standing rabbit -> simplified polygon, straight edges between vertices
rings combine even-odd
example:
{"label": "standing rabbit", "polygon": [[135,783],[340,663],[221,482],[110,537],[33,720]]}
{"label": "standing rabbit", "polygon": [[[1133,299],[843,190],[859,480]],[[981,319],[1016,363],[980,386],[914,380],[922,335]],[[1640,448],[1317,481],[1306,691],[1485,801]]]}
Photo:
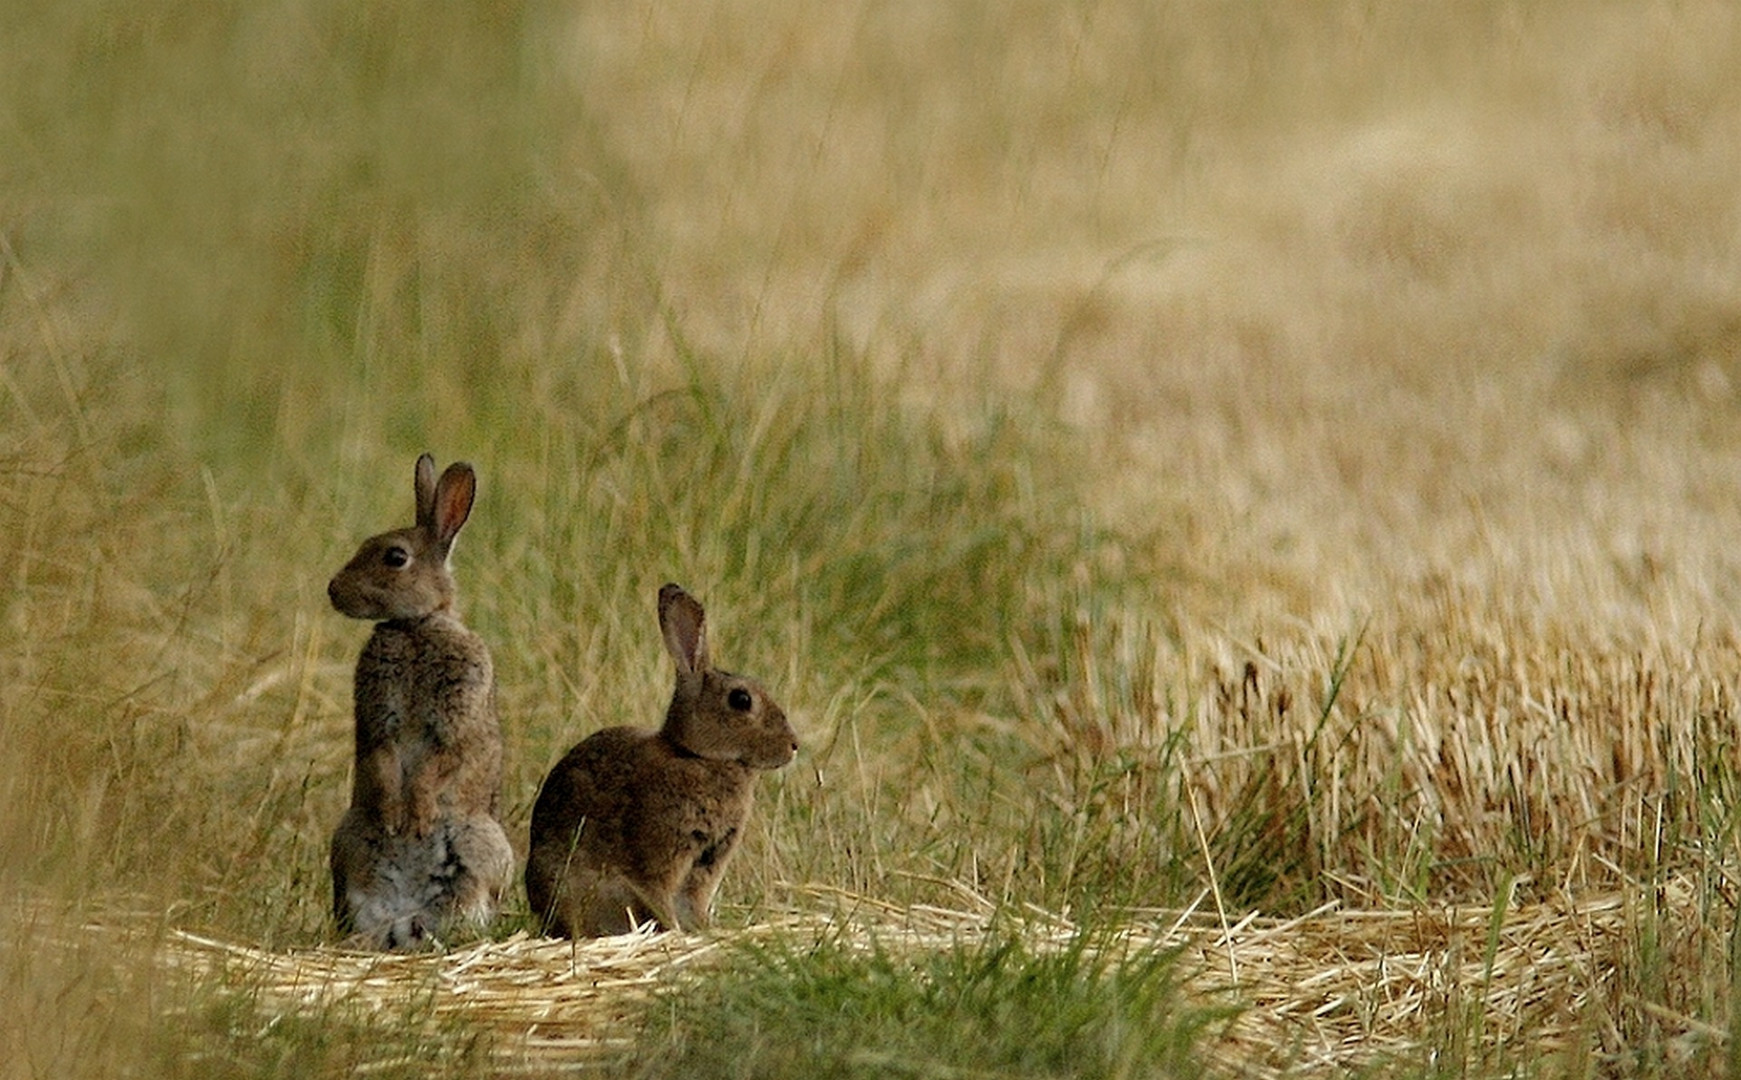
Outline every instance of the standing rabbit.
{"label": "standing rabbit", "polygon": [[673,583],[659,591],[658,612],[665,643],[676,664],[676,687],[662,727],[656,731],[619,726],[596,732],[569,751],[547,777],[534,808],[525,878],[530,906],[547,933],[573,937],[623,933],[651,919],[667,930],[705,928],[719,881],[738,844],[752,800],[756,771],[785,767],[795,756],[798,742],[782,710],[755,681],[711,667],[702,605]]}
{"label": "standing rabbit", "polygon": [[456,535],[469,516],[476,490],[475,474],[468,463],[452,463],[437,481],[433,457],[425,453],[415,467],[416,525],[369,538],[328,586],[332,606],[346,616],[377,621],[358,659],[354,678],[355,760],[352,802],[331,840],[334,916],[340,928],[368,947],[396,949],[422,946],[460,920],[480,927],[493,918],[513,871],[513,853],[497,816],[500,793],[502,749],[490,655],[482,639],[463,625],[454,611],[455,587],[447,562]]}

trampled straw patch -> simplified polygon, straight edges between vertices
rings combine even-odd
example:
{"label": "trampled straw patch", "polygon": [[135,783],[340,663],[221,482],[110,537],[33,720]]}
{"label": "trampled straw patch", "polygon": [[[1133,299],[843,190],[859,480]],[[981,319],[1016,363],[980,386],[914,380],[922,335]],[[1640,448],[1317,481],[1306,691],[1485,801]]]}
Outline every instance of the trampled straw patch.
{"label": "trampled straw patch", "polygon": [[[1236,1006],[1238,1014],[1205,1048],[1216,1067],[1246,1075],[1282,1075],[1419,1059],[1433,1051],[1434,1034],[1462,1027],[1481,1043],[1471,1051],[1551,1053],[1581,1038],[1607,1048],[1618,1033],[1589,1029],[1611,989],[1626,937],[1637,934],[1638,905],[1619,893],[1503,908],[1463,906],[1392,910],[1345,910],[1332,905],[1286,920],[1251,912],[1229,925],[1206,909],[1131,911],[1116,929],[1090,931],[1095,947],[1125,954],[1176,949],[1193,996]],[[795,950],[823,941],[900,956],[971,946],[993,932],[1018,932],[1035,949],[1064,948],[1088,930],[1063,917],[1037,911],[995,913],[987,906],[902,908],[824,888],[803,890],[816,904],[740,930],[703,935],[638,934],[574,943],[516,935],[439,954],[379,955],[324,947],[276,952],[180,930],[169,933],[160,961],[171,968],[254,991],[267,1011],[352,1005],[366,1012],[402,1012],[410,1001],[428,1000],[427,1023],[434,1029],[455,1023],[488,1033],[497,1068],[536,1070],[561,1062],[602,1062],[633,1045],[639,1011],[656,995],[676,991],[717,965],[754,961],[741,947],[780,942]],[[1657,914],[1664,919],[1692,918],[1692,890],[1679,883],[1659,893]],[[1721,1038],[1705,1025],[1681,1019],[1684,1039]]]}

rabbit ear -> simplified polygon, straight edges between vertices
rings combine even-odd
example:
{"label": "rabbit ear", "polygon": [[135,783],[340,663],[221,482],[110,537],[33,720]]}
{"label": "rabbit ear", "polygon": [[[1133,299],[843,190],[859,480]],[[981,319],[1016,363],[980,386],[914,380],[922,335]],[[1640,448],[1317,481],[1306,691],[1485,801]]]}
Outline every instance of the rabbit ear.
{"label": "rabbit ear", "polygon": [[705,613],[702,605],[677,585],[667,583],[659,592],[659,619],[668,650],[676,662],[680,675],[696,675],[706,672],[710,668],[705,623]]}
{"label": "rabbit ear", "polygon": [[452,544],[453,540],[469,516],[474,500],[476,488],[475,472],[469,464],[457,461],[447,468],[434,488],[431,498],[430,520],[427,527],[432,530],[435,539],[444,551]]}
{"label": "rabbit ear", "polygon": [[414,490],[416,505],[416,526],[423,529],[429,529],[434,526],[435,514],[436,478],[434,457],[425,451],[417,460],[414,473]]}

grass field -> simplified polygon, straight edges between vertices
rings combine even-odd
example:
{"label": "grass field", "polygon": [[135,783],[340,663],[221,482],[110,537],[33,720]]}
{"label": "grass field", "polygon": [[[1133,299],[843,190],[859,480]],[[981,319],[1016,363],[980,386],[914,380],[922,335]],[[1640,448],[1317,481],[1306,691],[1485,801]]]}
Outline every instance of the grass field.
{"label": "grass field", "polygon": [[[1741,812],[1741,545],[1741,15],[1721,2],[1310,4],[645,4],[28,0],[0,11],[0,736],[0,1077],[598,1074],[629,1076],[1734,1076]],[[708,603],[718,659],[771,685],[805,744],[794,766],[763,781],[747,848],[726,879],[716,935],[568,948],[529,941],[522,893],[489,936],[440,956],[373,962],[331,950],[324,846],[348,796],[350,666],[367,630],[330,610],[323,587],[361,537],[410,520],[410,464],[422,449],[477,465],[481,500],[454,556],[464,615],[494,648],[507,743],[505,819],[520,845],[540,777],[570,743],[602,725],[655,720],[670,681],[652,610],[658,584],[677,579]]]}

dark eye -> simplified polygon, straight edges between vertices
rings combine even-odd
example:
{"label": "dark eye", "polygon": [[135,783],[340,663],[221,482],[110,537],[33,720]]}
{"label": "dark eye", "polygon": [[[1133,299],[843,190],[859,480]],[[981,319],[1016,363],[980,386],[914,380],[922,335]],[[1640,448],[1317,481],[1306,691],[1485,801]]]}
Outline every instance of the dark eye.
{"label": "dark eye", "polygon": [[411,560],[410,552],[403,547],[389,547],[382,552],[382,563],[388,567],[396,569],[405,567]]}
{"label": "dark eye", "polygon": [[739,712],[746,712],[751,709],[753,702],[751,694],[743,688],[733,688],[728,692],[727,699],[728,706],[732,709]]}

